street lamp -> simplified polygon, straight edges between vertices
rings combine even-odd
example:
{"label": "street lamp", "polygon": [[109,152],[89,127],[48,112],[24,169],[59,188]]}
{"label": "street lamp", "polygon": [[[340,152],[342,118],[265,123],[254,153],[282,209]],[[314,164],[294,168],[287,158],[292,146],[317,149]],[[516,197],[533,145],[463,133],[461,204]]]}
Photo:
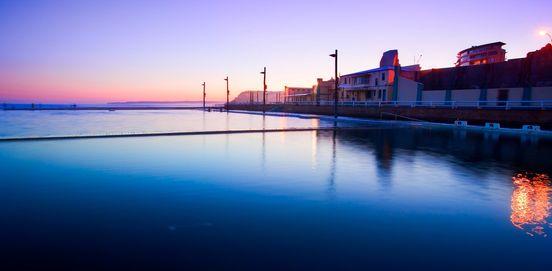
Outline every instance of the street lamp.
{"label": "street lamp", "polygon": [[336,49],[334,54],[330,54],[330,58],[331,57],[335,58],[335,74],[334,78],[335,78],[334,97],[334,118],[337,118],[338,116],[337,106],[338,104],[338,50]]}
{"label": "street lamp", "polygon": [[262,107],[263,114],[265,114],[266,100],[266,92],[267,88],[266,81],[266,67],[264,67],[263,71],[259,73],[263,74],[263,109]]}
{"label": "street lamp", "polygon": [[206,89],[206,83],[204,82],[202,83],[203,89],[203,109],[205,112],[205,106],[206,108],[205,102],[206,96],[206,92],[205,87]]}
{"label": "street lamp", "polygon": [[226,109],[228,112],[229,100],[229,80],[228,76],[224,79],[226,82],[226,86],[227,98]]}
{"label": "street lamp", "polygon": [[544,30],[540,30],[542,31],[539,31],[539,35],[544,36],[548,36],[552,44],[552,35],[548,32]]}

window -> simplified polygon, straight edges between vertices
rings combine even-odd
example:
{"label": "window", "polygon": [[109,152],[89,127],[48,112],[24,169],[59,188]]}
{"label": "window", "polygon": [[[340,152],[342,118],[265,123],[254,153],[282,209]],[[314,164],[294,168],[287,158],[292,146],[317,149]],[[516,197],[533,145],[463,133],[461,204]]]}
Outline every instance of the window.
{"label": "window", "polygon": [[508,101],[509,95],[509,90],[507,89],[501,89],[499,90],[498,91],[497,100],[502,102],[498,102],[497,105],[499,106],[503,106],[507,104],[503,101]]}
{"label": "window", "polygon": [[385,73],[384,71],[381,75],[382,81],[385,81]]}

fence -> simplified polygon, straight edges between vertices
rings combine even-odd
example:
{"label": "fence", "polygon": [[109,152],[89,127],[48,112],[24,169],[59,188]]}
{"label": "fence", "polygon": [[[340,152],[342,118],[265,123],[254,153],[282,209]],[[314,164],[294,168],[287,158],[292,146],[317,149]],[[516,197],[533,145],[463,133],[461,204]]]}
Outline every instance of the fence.
{"label": "fence", "polygon": [[[548,110],[552,109],[552,100],[511,100],[509,101],[344,101],[338,102],[338,106],[359,107],[405,107],[444,108],[470,108],[503,109],[507,110],[512,109],[535,109]],[[302,102],[286,102],[266,103],[269,105],[286,105],[325,106],[334,106],[334,101],[304,101]],[[230,103],[233,105],[262,105],[262,102],[246,102],[244,103]]]}

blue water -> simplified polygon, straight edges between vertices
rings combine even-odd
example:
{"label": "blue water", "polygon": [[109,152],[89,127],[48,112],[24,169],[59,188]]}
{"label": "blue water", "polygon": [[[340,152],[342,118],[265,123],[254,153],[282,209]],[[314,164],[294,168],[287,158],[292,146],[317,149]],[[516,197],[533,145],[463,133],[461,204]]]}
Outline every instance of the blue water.
{"label": "blue water", "polygon": [[225,112],[205,112],[194,110],[120,110],[114,111],[92,110],[88,111],[72,110],[32,111],[0,111],[0,137],[33,136],[78,135],[114,134],[135,133],[183,132],[202,131],[219,131],[230,130],[298,128],[332,126],[333,122],[304,118],[285,118],[274,116],[268,116],[264,117],[256,115],[239,113],[229,114]]}
{"label": "blue water", "polygon": [[[549,270],[552,266],[551,205],[552,143],[549,139],[438,129],[391,127],[384,125],[361,131],[327,131],[135,138],[122,138],[24,142],[0,142],[0,210],[1,270],[354,270]],[[105,116],[95,112],[82,112],[67,116],[49,112],[11,112],[7,115],[0,111],[0,133],[4,136],[61,133],[127,132],[141,127],[152,130],[202,129],[203,124],[216,129],[233,128],[303,126],[324,126],[330,124],[319,120],[222,113],[145,111],[123,112]],[[25,118],[36,125],[25,126]],[[22,127],[5,127],[6,122]]]}

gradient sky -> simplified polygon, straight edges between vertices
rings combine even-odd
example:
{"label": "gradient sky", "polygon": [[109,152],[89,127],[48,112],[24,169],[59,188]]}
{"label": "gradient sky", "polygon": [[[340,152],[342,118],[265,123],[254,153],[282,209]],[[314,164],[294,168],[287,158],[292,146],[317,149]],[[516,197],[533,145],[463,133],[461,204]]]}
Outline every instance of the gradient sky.
{"label": "gradient sky", "polygon": [[62,1],[0,0],[0,100],[32,102],[93,102],[154,100],[161,101],[201,99],[201,82],[207,81],[208,100],[225,100],[225,76],[229,75],[232,97],[244,90],[262,88],[262,78],[259,72],[267,65],[269,90],[281,90],[285,86],[313,86],[317,77],[329,78],[333,72],[333,63],[328,54],[338,48],[340,52],[340,74],[377,67],[382,53],[390,49],[398,49],[401,65],[413,64],[415,55],[422,54],[421,64],[424,69],[452,66],[457,52],[472,45],[498,41],[506,42],[507,58],[518,58],[545,45],[546,39],[536,34],[539,29],[552,30],[552,2],[543,0],[461,1],[381,1],[353,0],[331,1],[242,1],[238,0],[226,1],[100,1]]}

